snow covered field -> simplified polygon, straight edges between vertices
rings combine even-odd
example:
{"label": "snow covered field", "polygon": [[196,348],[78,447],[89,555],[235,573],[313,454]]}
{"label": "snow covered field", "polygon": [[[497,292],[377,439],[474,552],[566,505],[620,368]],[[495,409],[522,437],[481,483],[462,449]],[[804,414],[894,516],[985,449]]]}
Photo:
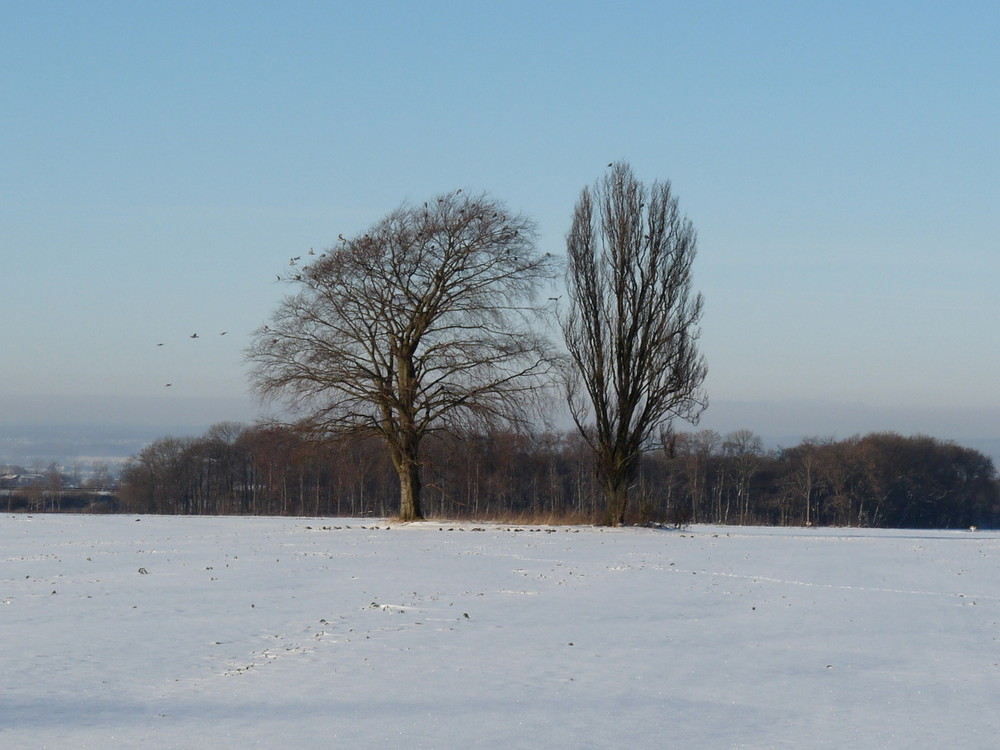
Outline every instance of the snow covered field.
{"label": "snow covered field", "polygon": [[694,527],[690,530],[550,528],[428,523],[391,527],[374,520],[4,515],[0,518],[0,747],[5,748],[649,748],[996,748],[1000,742],[1000,533]]}

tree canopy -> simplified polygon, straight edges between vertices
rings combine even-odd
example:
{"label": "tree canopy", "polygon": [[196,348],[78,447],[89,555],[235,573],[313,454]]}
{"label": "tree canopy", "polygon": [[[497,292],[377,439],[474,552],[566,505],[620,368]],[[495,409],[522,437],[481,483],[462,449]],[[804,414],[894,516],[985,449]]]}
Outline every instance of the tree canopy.
{"label": "tree canopy", "polygon": [[553,259],[534,250],[534,223],[486,195],[468,196],[457,191],[418,205],[403,205],[358,237],[346,239],[291,277],[300,290],[284,299],[269,324],[260,329],[249,352],[255,389],[263,396],[283,398],[315,432],[364,432],[379,436],[386,444],[400,480],[400,517],[405,520],[420,518],[420,443],[431,430],[461,426],[524,422],[540,389],[549,383],[552,366],[548,342],[534,323],[540,308],[535,299],[541,284],[553,276]]}
{"label": "tree canopy", "polygon": [[707,402],[701,387],[708,370],[696,347],[703,302],[701,295],[692,293],[691,270],[696,251],[696,236],[691,222],[682,216],[668,181],[647,187],[636,179],[629,165],[617,162],[592,189],[584,188],[577,203],[567,242],[568,267],[566,278],[571,306],[561,328],[573,364],[567,396],[574,421],[595,453],[599,478],[606,492],[610,523],[624,522],[629,486],[643,451],[659,430],[677,417],[695,421]]}

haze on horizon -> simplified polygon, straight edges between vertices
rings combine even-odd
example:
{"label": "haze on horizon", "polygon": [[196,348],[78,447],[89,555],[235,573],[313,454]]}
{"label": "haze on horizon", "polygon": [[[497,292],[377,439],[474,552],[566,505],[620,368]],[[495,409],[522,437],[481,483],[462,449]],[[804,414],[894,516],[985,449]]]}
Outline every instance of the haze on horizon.
{"label": "haze on horizon", "polygon": [[701,335],[711,404],[700,427],[752,430],[766,436],[837,435],[888,429],[958,440],[1000,438],[999,350],[993,333],[1000,311],[994,280],[1000,276],[1000,144],[1000,55],[994,38],[1000,7],[990,3],[781,3],[775,4],[595,2],[475,7],[443,2],[343,7],[320,3],[161,5],[37,3],[0,8],[0,85],[6,105],[0,148],[0,239],[4,268],[0,425],[86,423],[189,426],[252,419],[259,409],[248,393],[243,350],[289,288],[275,280],[294,258],[364,230],[403,201],[422,201],[454,188],[488,192],[539,222],[539,249],[561,256],[574,202],[612,160],[626,159],[644,181],[669,179],[700,236],[693,283],[707,300]]}

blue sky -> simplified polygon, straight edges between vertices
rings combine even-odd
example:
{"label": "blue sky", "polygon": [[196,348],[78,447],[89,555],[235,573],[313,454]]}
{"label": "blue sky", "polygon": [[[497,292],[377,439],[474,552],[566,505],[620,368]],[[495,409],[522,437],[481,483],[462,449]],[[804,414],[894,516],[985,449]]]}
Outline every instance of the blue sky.
{"label": "blue sky", "polygon": [[702,346],[709,365],[707,426],[772,433],[847,434],[872,429],[919,431],[953,438],[1000,436],[1000,348],[996,343],[1000,265],[1000,54],[996,42],[1000,5],[992,2],[419,2],[41,2],[0,4],[0,244],[2,254],[0,403],[10,420],[50,419],[45,405],[97,404],[111,422],[193,412],[211,420],[252,417],[242,350],[289,288],[274,282],[291,257],[365,229],[404,200],[421,201],[454,188],[489,192],[538,221],[540,249],[561,255],[575,199],[614,160],[628,160],[641,180],[669,179],[700,236],[694,283],[706,298]]}

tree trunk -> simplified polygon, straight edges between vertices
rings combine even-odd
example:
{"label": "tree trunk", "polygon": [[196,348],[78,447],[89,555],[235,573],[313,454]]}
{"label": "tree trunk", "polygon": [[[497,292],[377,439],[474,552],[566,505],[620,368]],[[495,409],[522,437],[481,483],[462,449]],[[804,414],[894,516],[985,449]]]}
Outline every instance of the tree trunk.
{"label": "tree trunk", "polygon": [[605,499],[606,522],[611,526],[624,526],[629,497],[629,485],[636,475],[639,467],[639,455],[637,451],[632,451],[624,455],[622,451],[617,451],[603,459],[603,466],[598,472],[598,476]]}
{"label": "tree trunk", "polygon": [[629,478],[619,471],[614,471],[606,475],[602,488],[605,496],[606,518],[606,523],[611,526],[619,526],[624,525],[628,501],[628,490]]}
{"label": "tree trunk", "polygon": [[400,482],[400,520],[405,522],[423,520],[423,516],[421,504],[421,492],[422,488],[420,466],[415,460],[405,458],[397,468]]}
{"label": "tree trunk", "polygon": [[607,490],[608,503],[609,521],[611,526],[622,526],[625,522],[625,517],[628,501],[627,485],[623,483]]}

